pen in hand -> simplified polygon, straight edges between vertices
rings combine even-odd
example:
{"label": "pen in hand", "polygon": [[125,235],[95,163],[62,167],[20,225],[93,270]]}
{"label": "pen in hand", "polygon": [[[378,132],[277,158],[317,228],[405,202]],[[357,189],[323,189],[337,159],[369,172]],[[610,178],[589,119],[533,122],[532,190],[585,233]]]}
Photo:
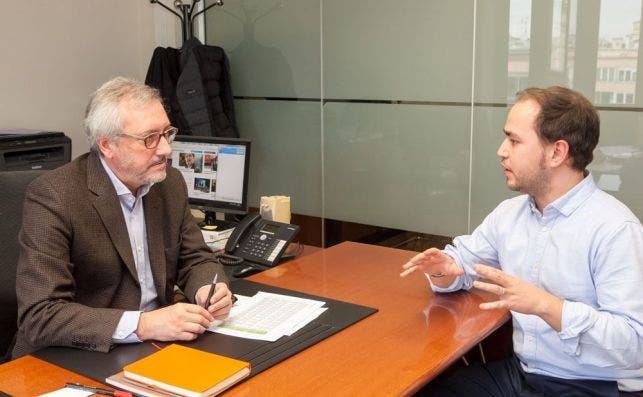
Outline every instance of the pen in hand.
{"label": "pen in hand", "polygon": [[210,304],[210,301],[216,289],[216,285],[218,278],[218,273],[215,275],[209,290],[206,300],[203,304],[206,311]]}

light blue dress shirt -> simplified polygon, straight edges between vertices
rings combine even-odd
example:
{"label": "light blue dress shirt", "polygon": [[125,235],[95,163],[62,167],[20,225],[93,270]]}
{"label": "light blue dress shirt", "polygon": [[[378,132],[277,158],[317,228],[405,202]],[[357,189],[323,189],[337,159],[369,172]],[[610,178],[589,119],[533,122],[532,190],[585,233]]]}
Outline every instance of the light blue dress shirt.
{"label": "light blue dress shirt", "polygon": [[131,246],[139,283],[141,287],[141,301],[139,307],[140,311],[126,311],[121,318],[112,337],[114,343],[124,343],[141,342],[134,332],[137,327],[141,311],[150,311],[159,307],[156,290],[150,264],[143,204],[143,197],[149,192],[151,185],[145,185],[138,189],[136,196],[119,180],[101,156],[101,162],[116,190],[121,206],[128,233]]}
{"label": "light blue dress shirt", "polygon": [[443,250],[464,269],[465,274],[459,277],[447,288],[432,287],[434,291],[443,292],[470,288],[477,277],[472,267],[475,262],[493,266],[545,290],[564,300],[561,332],[557,332],[538,316],[512,312],[514,350],[526,372],[568,379],[592,379],[611,380],[640,378],[643,374],[643,227],[634,214],[618,200],[597,188],[590,174],[570,191],[546,207],[541,215],[532,198],[524,195],[503,201],[471,235],[458,237]]}

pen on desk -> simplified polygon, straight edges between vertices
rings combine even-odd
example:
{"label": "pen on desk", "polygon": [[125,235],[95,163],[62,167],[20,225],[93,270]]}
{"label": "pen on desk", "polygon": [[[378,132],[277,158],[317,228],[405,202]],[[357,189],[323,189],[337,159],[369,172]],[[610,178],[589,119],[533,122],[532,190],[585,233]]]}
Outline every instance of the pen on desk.
{"label": "pen on desk", "polygon": [[65,385],[65,387],[81,390],[101,395],[107,395],[119,397],[133,397],[132,393],[124,391],[116,390],[112,390],[95,387],[88,386],[77,383],[67,382]]}
{"label": "pen on desk", "polygon": [[210,300],[215,292],[216,288],[216,284],[218,279],[218,273],[216,273],[213,280],[208,293],[206,301],[204,303],[204,309],[205,307],[206,311],[210,304]]}

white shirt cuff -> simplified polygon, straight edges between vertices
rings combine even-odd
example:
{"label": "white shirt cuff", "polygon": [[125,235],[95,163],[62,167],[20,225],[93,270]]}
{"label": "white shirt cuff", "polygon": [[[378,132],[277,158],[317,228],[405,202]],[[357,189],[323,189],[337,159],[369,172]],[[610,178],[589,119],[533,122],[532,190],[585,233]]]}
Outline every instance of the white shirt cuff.
{"label": "white shirt cuff", "polygon": [[112,339],[114,343],[133,343],[142,342],[135,333],[136,328],[137,328],[141,312],[139,311],[125,311],[122,316],[118,324],[116,329],[112,335]]}

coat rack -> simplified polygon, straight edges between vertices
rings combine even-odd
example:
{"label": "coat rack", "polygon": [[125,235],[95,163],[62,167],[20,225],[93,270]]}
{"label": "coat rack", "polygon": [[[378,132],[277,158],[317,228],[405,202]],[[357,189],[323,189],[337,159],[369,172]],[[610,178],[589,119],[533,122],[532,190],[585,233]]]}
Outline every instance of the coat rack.
{"label": "coat rack", "polygon": [[182,37],[184,42],[193,37],[194,30],[193,25],[195,18],[200,14],[215,6],[223,6],[223,0],[217,0],[212,4],[200,11],[194,13],[194,9],[196,5],[200,0],[192,0],[192,4],[184,4],[182,0],[174,0],[174,7],[178,8],[181,12],[181,15],[167,6],[159,0],[150,0],[150,3],[154,4],[158,4],[175,15],[181,20],[182,30]]}

